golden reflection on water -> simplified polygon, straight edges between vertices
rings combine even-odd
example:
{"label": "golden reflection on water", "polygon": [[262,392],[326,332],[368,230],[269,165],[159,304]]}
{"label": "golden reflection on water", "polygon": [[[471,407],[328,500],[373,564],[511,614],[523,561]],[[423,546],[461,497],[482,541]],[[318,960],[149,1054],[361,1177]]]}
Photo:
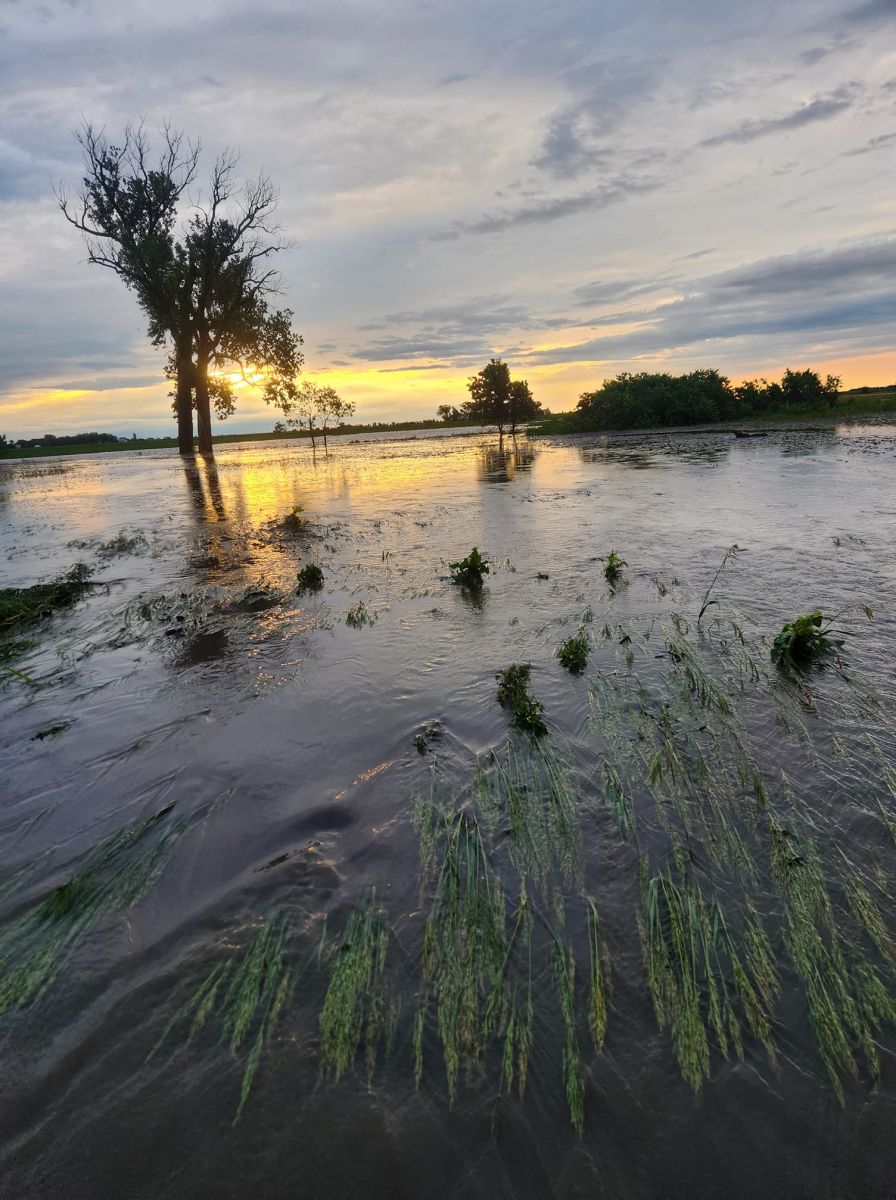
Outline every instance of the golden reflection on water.
{"label": "golden reflection on water", "polygon": [[531,470],[538,454],[537,446],[523,438],[491,441],[434,439],[371,443],[347,443],[315,451],[305,445],[271,450],[241,447],[233,452],[183,462],[183,470],[193,509],[203,522],[233,521],[257,525],[281,517],[298,506],[310,511],[334,505],[347,514],[378,514],[387,496],[390,505],[439,497],[446,483],[468,476],[490,485],[511,482],[518,474]]}

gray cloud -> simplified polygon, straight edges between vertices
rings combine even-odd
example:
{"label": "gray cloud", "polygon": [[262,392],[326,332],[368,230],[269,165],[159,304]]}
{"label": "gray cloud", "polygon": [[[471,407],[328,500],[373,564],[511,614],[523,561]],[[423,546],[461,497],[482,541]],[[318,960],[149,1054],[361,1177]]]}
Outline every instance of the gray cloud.
{"label": "gray cloud", "polygon": [[539,199],[517,208],[484,215],[477,220],[456,223],[452,228],[431,234],[434,241],[455,240],[464,234],[481,234],[498,233],[515,227],[546,224],[585,212],[596,211],[622,202],[630,197],[654,191],[664,186],[663,182],[652,179],[623,176],[610,183],[602,184],[586,192],[571,196]]}
{"label": "gray cloud", "polygon": [[[737,358],[785,336],[794,347],[879,345],[887,292],[861,250],[887,227],[880,154],[892,143],[892,69],[888,39],[867,34],[893,16],[894,1],[758,0],[747,6],[685,0],[670,8],[654,0],[555,0],[493,0],[332,0],[326,5],[280,0],[91,4],[45,0],[1,5],[0,80],[0,430],[27,418],[3,413],[4,398],[29,389],[104,390],[104,412],[129,412],[136,399],[123,389],[160,377],[152,399],[161,429],[170,419],[160,370],[165,355],[148,347],[137,305],[111,280],[85,265],[80,241],[53,209],[51,181],[78,182],[80,160],[70,131],[82,113],[114,133],[143,112],[152,127],[166,116],[204,142],[208,160],[226,143],[241,145],[246,173],[266,168],[282,192],[281,218],[296,249],[282,257],[285,293],[318,370],[342,361],[382,363],[384,370],[439,369],[548,342],[547,331],[590,328],[596,345],[636,359],[660,347],[695,355],[705,343]],[[699,138],[736,147],[787,131],[787,148],[762,173],[744,167],[736,153],[694,153]],[[749,283],[743,272],[711,275],[695,257],[712,245],[712,264],[742,262],[742,247],[756,243],[772,277]],[[837,246],[846,219],[854,236],[853,268],[807,254],[788,264],[784,251],[805,241]],[[811,196],[794,173],[784,174],[786,160],[823,174]],[[834,85],[843,79],[867,80],[864,91]],[[420,410],[430,407],[420,378]]]}
{"label": "gray cloud", "polygon": [[617,361],[686,347],[701,346],[713,354],[712,344],[730,340],[805,333],[835,339],[858,331],[862,342],[887,346],[896,316],[896,297],[890,284],[896,265],[896,237],[847,244],[830,251],[813,251],[764,260],[695,282],[690,296],[628,317],[643,321],[639,329],[619,335],[609,335],[531,355],[528,361],[541,364],[575,361]]}
{"label": "gray cloud", "polygon": [[840,157],[848,157],[859,156],[885,149],[890,148],[896,140],[896,132],[876,136],[870,139],[865,145],[846,152]]}
{"label": "gray cloud", "polygon": [[825,96],[816,96],[813,100],[782,116],[747,119],[732,129],[705,139],[699,144],[705,147],[712,147],[730,143],[745,143],[777,133],[795,130],[839,115],[852,107],[857,96],[858,84],[844,84]]}

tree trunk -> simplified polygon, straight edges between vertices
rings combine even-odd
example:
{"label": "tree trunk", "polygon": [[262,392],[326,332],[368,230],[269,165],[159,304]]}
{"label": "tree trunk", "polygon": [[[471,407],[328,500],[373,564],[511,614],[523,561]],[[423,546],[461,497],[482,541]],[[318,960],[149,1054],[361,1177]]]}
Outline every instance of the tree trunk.
{"label": "tree trunk", "polygon": [[316,444],[315,441],[313,420],[309,420],[308,425],[310,437],[311,437],[312,447],[314,449]]}
{"label": "tree trunk", "polygon": [[195,373],[198,449],[201,454],[214,454],[212,439],[208,379],[209,360],[205,355],[199,354],[197,358]]}
{"label": "tree trunk", "polygon": [[181,455],[194,455],[192,407],[192,363],[188,354],[179,353],[177,357],[176,404],[178,432],[178,448]]}

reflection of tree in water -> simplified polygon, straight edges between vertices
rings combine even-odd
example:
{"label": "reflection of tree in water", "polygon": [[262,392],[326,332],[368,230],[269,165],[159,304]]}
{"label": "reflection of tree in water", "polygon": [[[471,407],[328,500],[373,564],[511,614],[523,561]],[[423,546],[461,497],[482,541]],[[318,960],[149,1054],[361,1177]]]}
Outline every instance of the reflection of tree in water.
{"label": "reflection of tree in water", "polygon": [[183,460],[184,474],[195,510],[202,520],[226,521],[226,512],[216,463],[212,456],[202,456],[203,465],[201,469],[196,458]]}
{"label": "reflection of tree in water", "polygon": [[511,481],[518,471],[525,471],[530,468],[536,456],[536,450],[531,442],[519,441],[515,438],[502,438],[496,446],[481,446],[478,461],[479,477],[482,481],[491,483]]}

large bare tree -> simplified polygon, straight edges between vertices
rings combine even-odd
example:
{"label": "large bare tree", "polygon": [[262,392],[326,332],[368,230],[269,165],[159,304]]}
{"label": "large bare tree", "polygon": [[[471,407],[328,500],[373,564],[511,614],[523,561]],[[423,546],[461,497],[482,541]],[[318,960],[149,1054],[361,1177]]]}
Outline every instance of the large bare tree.
{"label": "large bare tree", "polygon": [[196,408],[199,451],[212,452],[211,398],[222,416],[233,410],[233,393],[214,372],[226,364],[243,369],[249,364],[272,378],[265,380],[264,397],[271,401],[289,387],[302,366],[301,338],[292,331],[289,310],[271,311],[266,299],[278,290],[279,278],[270,260],[284,245],[274,218],[278,194],[265,176],[239,184],[237,177],[238,155],[226,150],[214,163],[206,197],[191,201],[187,193],[198,174],[200,146],[169,126],[162,126],[160,151],[153,157],[144,125],[126,127],[120,146],[109,142],[103,131],[87,124],[78,134],[86,172],[75,196],[60,187],[57,197],[63,214],[85,237],[90,262],[113,270],[135,294],[149,321],[149,335],[156,345],[169,344],[169,373],[176,380],[175,403],[180,453],[193,453],[192,409]]}

